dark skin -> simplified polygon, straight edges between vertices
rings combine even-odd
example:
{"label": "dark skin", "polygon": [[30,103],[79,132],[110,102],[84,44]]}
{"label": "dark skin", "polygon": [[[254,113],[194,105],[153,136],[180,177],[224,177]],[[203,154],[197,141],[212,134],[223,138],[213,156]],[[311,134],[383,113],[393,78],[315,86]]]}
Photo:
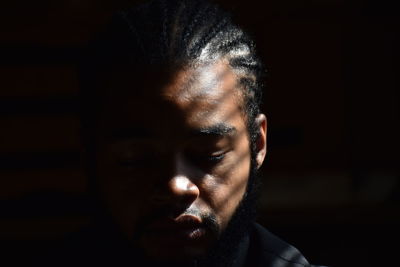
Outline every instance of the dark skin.
{"label": "dark skin", "polygon": [[[184,261],[204,256],[217,240],[226,227],[244,195],[249,177],[251,157],[249,138],[246,125],[246,118],[241,104],[242,100],[241,92],[237,83],[238,77],[223,60],[212,64],[183,68],[173,71],[168,74],[150,75],[137,75],[133,78],[126,74],[118,75],[118,79],[111,79],[108,88],[117,88],[124,93],[108,96],[101,119],[98,124],[97,141],[98,152],[96,171],[100,193],[114,221],[127,238],[149,258],[164,261]],[[260,113],[256,120],[260,133],[256,145],[256,159],[257,169],[261,166],[266,154],[266,117]],[[145,88],[138,93],[137,86]]]}

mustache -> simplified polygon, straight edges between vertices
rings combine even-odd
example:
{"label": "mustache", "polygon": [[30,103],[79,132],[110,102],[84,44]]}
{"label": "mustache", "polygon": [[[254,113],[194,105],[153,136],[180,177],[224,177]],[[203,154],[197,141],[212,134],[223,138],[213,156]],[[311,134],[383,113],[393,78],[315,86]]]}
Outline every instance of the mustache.
{"label": "mustache", "polygon": [[202,212],[194,208],[189,208],[181,215],[185,215],[194,216],[200,218],[202,224],[212,232],[217,235],[221,234],[220,233],[220,228],[216,217],[213,213],[209,212]]}
{"label": "mustache", "polygon": [[[174,213],[174,212],[167,208],[160,208],[155,210],[148,215],[143,217],[137,224],[135,233],[133,237],[134,240],[138,240],[145,232],[149,230],[149,226],[155,223],[155,222],[168,220],[177,224],[184,224],[191,221],[193,222],[196,221],[196,223],[204,227],[212,233],[217,236],[219,236],[221,232],[216,216],[211,212],[207,212],[201,211],[194,207],[190,207],[185,210],[179,214]],[[187,218],[194,218],[188,220]]]}

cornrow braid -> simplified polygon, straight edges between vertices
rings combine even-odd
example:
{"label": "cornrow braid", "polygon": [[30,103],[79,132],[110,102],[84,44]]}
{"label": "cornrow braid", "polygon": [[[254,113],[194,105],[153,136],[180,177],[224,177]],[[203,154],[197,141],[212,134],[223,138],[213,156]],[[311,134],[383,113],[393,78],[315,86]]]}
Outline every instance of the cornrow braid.
{"label": "cornrow braid", "polygon": [[244,31],[234,24],[229,14],[213,4],[203,0],[154,0],[116,14],[108,28],[89,45],[86,56],[82,62],[80,70],[80,76],[83,86],[83,99],[86,93],[92,100],[94,93],[91,84],[102,76],[97,73],[106,70],[116,64],[126,64],[130,66],[139,66],[143,64],[156,64],[174,66],[190,66],[197,63],[206,62],[214,62],[220,59],[226,59],[232,69],[237,75],[244,99],[243,103],[251,140],[253,145],[257,134],[257,128],[255,124],[255,118],[259,114],[262,95],[263,81],[265,70],[256,52],[254,43]]}
{"label": "cornrow braid", "polygon": [[192,37],[193,33],[192,29],[197,25],[200,18],[206,14],[204,13],[208,11],[208,9],[206,8],[201,8],[200,5],[199,1],[198,1],[194,3],[190,14],[187,14],[190,19],[188,23],[185,28],[185,33],[183,37],[183,42],[185,43],[189,43],[190,38]]}

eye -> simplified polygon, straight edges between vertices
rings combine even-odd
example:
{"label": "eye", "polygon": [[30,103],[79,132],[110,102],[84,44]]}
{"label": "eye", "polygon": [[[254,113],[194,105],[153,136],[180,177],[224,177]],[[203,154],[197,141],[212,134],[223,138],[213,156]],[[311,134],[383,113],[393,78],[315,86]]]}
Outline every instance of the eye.
{"label": "eye", "polygon": [[123,157],[116,160],[117,165],[124,168],[132,169],[147,168],[151,166],[154,162],[154,156],[150,155],[136,155],[132,157]]}
{"label": "eye", "polygon": [[226,155],[226,152],[211,153],[197,152],[188,152],[187,154],[187,158],[188,158],[190,162],[203,168],[209,168],[213,167],[217,165],[223,161]]}
{"label": "eye", "polygon": [[131,159],[118,159],[117,162],[118,165],[122,167],[135,167],[140,166],[142,165],[140,161],[136,159],[137,160]]}
{"label": "eye", "polygon": [[207,161],[216,163],[222,161],[224,158],[225,157],[225,153],[221,153],[223,154],[213,155],[206,156],[206,159]]}

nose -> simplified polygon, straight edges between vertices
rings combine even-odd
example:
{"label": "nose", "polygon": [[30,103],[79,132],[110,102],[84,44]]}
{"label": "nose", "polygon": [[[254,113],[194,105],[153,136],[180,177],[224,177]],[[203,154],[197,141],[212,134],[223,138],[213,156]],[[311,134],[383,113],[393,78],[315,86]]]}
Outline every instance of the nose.
{"label": "nose", "polygon": [[196,200],[200,194],[199,189],[196,184],[193,183],[186,175],[182,174],[177,174],[168,181],[168,190],[170,193],[173,199],[176,199],[183,204],[190,204]]}
{"label": "nose", "polygon": [[164,169],[161,175],[161,179],[157,181],[158,185],[156,186],[158,189],[155,193],[155,201],[160,205],[165,205],[173,207],[177,209],[186,209],[199,197],[200,193],[200,189],[193,180],[196,179],[190,173],[190,169],[179,157],[175,157],[175,159],[170,161],[169,168]]}

